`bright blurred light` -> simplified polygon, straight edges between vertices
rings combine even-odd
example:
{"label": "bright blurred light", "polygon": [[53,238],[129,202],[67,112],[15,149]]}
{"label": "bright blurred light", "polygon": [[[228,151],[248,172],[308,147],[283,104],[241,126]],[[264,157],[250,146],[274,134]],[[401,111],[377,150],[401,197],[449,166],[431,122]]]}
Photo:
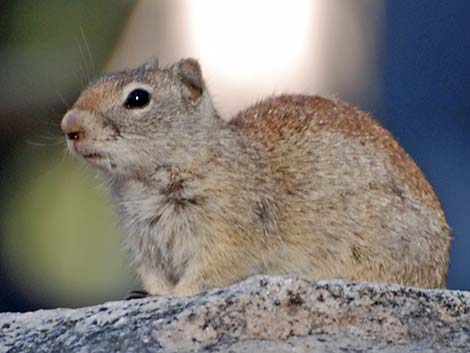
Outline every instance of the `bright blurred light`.
{"label": "bright blurred light", "polygon": [[199,59],[206,65],[210,66],[211,71],[215,74],[233,82],[238,82],[247,80],[282,76],[299,65],[309,45],[309,38],[311,31],[313,16],[318,13],[317,8],[320,1],[304,0],[201,0],[195,1],[187,0],[189,20],[189,33],[194,52],[200,55]]}

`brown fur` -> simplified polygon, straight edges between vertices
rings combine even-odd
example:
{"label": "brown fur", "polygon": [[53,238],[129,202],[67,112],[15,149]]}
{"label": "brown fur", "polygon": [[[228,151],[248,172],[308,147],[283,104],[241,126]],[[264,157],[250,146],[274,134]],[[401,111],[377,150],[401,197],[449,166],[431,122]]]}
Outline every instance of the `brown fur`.
{"label": "brown fur", "polygon": [[367,114],[351,106],[344,103],[316,96],[305,96],[301,95],[291,96],[286,95],[278,97],[267,99],[241,112],[231,121],[249,130],[254,137],[266,144],[275,144],[289,130],[295,133],[300,133],[308,127],[314,131],[325,130],[335,131],[363,145],[373,145],[387,153],[396,172],[404,181],[409,184],[413,192],[430,206],[440,208],[440,204],[431,186],[426,180],[422,172],[389,132]]}
{"label": "brown fur", "polygon": [[[163,69],[153,64],[107,76],[90,85],[63,120],[62,128],[70,137],[79,130],[80,136],[68,141],[70,149],[83,157],[104,173],[109,182],[132,262],[147,291],[154,295],[188,295],[210,288],[228,285],[255,274],[297,274],[317,279],[336,278],[396,283],[425,287],[445,287],[450,241],[450,230],[436,195],[418,167],[387,131],[367,114],[342,102],[312,96],[288,95],[266,99],[241,112],[228,124],[217,116],[196,60],[188,59]],[[131,110],[123,108],[123,95],[136,86],[151,91],[152,100],[148,106]]]}
{"label": "brown fur", "polygon": [[111,93],[115,90],[115,84],[110,81],[107,82],[103,82],[99,84],[99,89],[91,91],[86,91],[81,95],[77,101],[74,106],[82,110],[94,111],[98,107],[106,100],[114,98]]}

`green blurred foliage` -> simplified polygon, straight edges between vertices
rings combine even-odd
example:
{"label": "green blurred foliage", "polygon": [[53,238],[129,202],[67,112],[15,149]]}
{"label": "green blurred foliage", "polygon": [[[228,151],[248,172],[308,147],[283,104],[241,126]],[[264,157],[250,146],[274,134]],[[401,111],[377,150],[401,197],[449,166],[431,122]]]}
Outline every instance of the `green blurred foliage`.
{"label": "green blurred foliage", "polygon": [[[14,287],[13,293],[20,292],[30,303],[28,308],[63,306],[73,307],[122,298],[133,285],[125,254],[120,249],[119,238],[111,208],[98,178],[71,156],[65,156],[65,144],[40,146],[28,144],[26,140],[42,143],[48,134],[64,140],[58,124],[67,107],[65,101],[71,103],[90,79],[100,74],[101,69],[112,54],[112,50],[124,28],[135,1],[131,0],[6,0],[0,2],[0,149],[0,270],[11,279],[7,282]],[[14,306],[6,310],[16,310]]]}
{"label": "green blurred foliage", "polygon": [[[10,14],[13,21],[12,25],[16,30],[12,34],[12,39],[15,44],[31,45],[45,42],[53,42],[57,45],[66,46],[72,36],[80,29],[86,28],[88,32],[105,34],[116,27],[114,22],[120,18],[117,16],[107,16],[103,18],[104,14],[108,15],[111,13],[120,13],[123,6],[128,6],[131,1],[105,1],[83,0],[77,1],[65,0],[45,0],[39,1],[32,0],[28,1],[16,1],[12,3],[12,7]],[[109,42],[104,44],[107,46],[113,43]]]}
{"label": "green blurred foliage", "polygon": [[4,110],[11,111],[27,108],[29,103],[41,106],[45,102],[59,101],[59,96],[65,96],[77,93],[77,87],[83,86],[97,74],[111,53],[117,37],[125,26],[127,18],[135,1],[127,0],[82,0],[78,1],[66,0],[17,0],[3,2],[0,17],[0,87],[8,87],[0,97],[0,106]]}
{"label": "green blurred foliage", "polygon": [[34,146],[20,148],[10,164],[14,176],[7,185],[6,205],[9,206],[4,215],[6,235],[1,246],[2,256],[9,272],[21,290],[27,294],[33,295],[42,302],[56,305],[73,306],[97,303],[124,295],[131,285],[129,272],[124,254],[120,251],[119,236],[111,206],[108,201],[104,186],[97,184],[97,179],[87,168],[73,160],[63,152]]}

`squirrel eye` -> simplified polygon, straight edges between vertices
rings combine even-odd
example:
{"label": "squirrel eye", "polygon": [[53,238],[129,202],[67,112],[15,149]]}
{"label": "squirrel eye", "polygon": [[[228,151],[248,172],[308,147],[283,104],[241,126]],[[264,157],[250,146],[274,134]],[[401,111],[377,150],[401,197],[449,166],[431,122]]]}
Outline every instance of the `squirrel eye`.
{"label": "squirrel eye", "polygon": [[124,103],[124,107],[128,109],[131,109],[142,108],[148,105],[150,101],[150,94],[148,91],[139,88],[134,90],[129,93]]}

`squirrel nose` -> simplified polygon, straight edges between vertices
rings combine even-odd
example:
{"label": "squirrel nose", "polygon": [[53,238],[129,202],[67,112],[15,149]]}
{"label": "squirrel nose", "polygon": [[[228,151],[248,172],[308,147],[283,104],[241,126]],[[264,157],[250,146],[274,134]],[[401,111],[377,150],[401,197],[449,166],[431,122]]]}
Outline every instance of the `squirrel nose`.
{"label": "squirrel nose", "polygon": [[80,115],[75,109],[66,113],[62,120],[61,124],[61,128],[66,135],[69,140],[75,141],[80,139],[83,135],[83,129],[81,120]]}

